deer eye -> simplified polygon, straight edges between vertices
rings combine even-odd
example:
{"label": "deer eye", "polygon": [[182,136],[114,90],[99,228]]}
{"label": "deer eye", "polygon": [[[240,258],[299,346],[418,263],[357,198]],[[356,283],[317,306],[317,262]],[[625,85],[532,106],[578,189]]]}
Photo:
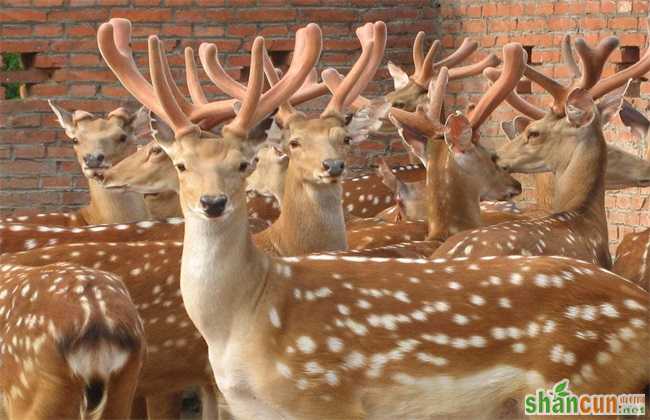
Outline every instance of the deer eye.
{"label": "deer eye", "polygon": [[351,144],[352,138],[349,136],[345,136],[343,140],[344,144],[348,145]]}
{"label": "deer eye", "polygon": [[121,135],[119,139],[119,142],[122,143],[126,142],[127,138],[127,136],[125,135]]}
{"label": "deer eye", "polygon": [[74,137],[76,138],[72,138],[72,143],[75,145],[79,144],[79,142],[78,138]]}
{"label": "deer eye", "polygon": [[299,141],[294,139],[289,142],[289,146],[292,148],[296,148],[300,146],[300,142]]}
{"label": "deer eye", "polygon": [[184,172],[186,170],[186,166],[182,163],[180,163],[176,165],[176,169],[177,168],[179,172]]}
{"label": "deer eye", "polygon": [[258,158],[260,157],[256,157],[253,159],[253,163],[256,164],[258,164],[260,159]]}
{"label": "deer eye", "polygon": [[240,172],[244,172],[248,169],[249,165],[249,163],[247,162],[241,162],[239,166],[239,170]]}
{"label": "deer eye", "polygon": [[156,148],[152,148],[151,152],[153,153],[151,154],[156,154],[156,155],[161,153],[162,151],[163,150],[159,147],[154,147]]}
{"label": "deer eye", "polygon": [[528,140],[529,139],[534,139],[539,138],[540,134],[538,131],[534,131],[532,130],[527,133]]}

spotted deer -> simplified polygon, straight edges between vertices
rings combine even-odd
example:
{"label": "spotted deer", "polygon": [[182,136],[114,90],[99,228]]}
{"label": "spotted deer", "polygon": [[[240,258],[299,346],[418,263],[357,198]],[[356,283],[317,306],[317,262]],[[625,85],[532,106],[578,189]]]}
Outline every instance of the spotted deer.
{"label": "spotted deer", "polygon": [[136,193],[116,193],[105,190],[99,181],[104,171],[127,156],[135,146],[134,139],[148,123],[148,113],[142,108],[133,114],[122,108],[117,108],[103,118],[81,110],[70,112],[49,100],[50,105],[66,135],[71,141],[83,174],[87,178],[90,195],[90,204],[74,213],[42,213],[34,215],[18,215],[1,220],[5,223],[14,222],[64,226],[81,226],[93,224],[122,223],[149,219],[150,216],[142,196]]}
{"label": "spotted deer", "polygon": [[[471,118],[471,124],[466,118],[459,115],[452,115],[445,126],[439,122],[449,72],[444,66],[436,79],[431,82],[427,107],[423,104],[413,113],[395,108],[391,112],[393,119],[411,152],[427,165],[428,184],[426,205],[432,211],[428,216],[429,223],[421,223],[420,231],[412,233],[405,240],[421,241],[426,238],[439,244],[452,234],[481,224],[479,204],[480,197],[498,199],[508,198],[521,193],[521,185],[508,174],[496,166],[490,153],[479,145],[477,130],[473,135],[471,130],[476,130],[519,79],[515,68],[508,69],[508,82],[502,82],[482,98]],[[373,227],[355,231],[355,235],[359,235],[367,240],[362,244],[364,249],[383,247],[387,243],[382,243],[384,227],[379,230]],[[455,124],[454,128],[459,127],[459,120],[466,125],[460,135],[446,135],[446,144],[442,134],[451,130],[450,124]],[[362,247],[350,247],[358,250]]]}
{"label": "spotted deer", "polygon": [[[255,246],[246,225],[245,176],[239,169],[250,160],[245,133],[258,121],[262,81],[263,39],[253,41],[250,80],[239,114],[215,137],[199,130],[175,103],[164,78],[153,77],[155,92],[166,113],[156,123],[156,140],[181,170],[179,180],[186,228],[181,270],[181,290],[188,314],[207,342],[212,372],[234,415],[243,418],[344,419],[449,416],[497,416],[505,403],[569,376],[576,393],[637,392],[650,380],[647,370],[638,368],[648,359],[646,320],[649,295],[615,275],[584,262],[559,257],[541,258],[512,257],[469,260],[399,260],[319,255],[285,258],[270,257]],[[220,201],[219,208],[204,208],[203,197]],[[524,66],[524,50],[515,44],[505,47],[519,50],[519,66]],[[151,38],[150,43],[159,52],[157,38]]]}
{"label": "spotted deer", "polygon": [[527,221],[502,224],[480,230],[469,231],[451,238],[435,252],[434,256],[463,256],[474,257],[486,255],[566,255],[586,260],[607,268],[611,267],[604,203],[604,182],[607,154],[602,125],[620,109],[625,89],[631,78],[640,76],[650,69],[650,53],[646,53],[638,63],[601,80],[602,67],[618,44],[618,38],[608,37],[592,48],[579,38],[576,42],[582,65],[582,77],[565,86],[527,66],[524,75],[550,92],[554,99],[551,109],[542,119],[530,123],[525,130],[512,141],[502,145],[497,151],[499,165],[511,171],[532,173],[550,171],[555,174],[554,214],[548,217]]}
{"label": "spotted deer", "polygon": [[[347,245],[344,216],[341,203],[341,188],[339,180],[344,172],[344,152],[352,137],[359,134],[349,129],[345,118],[341,118],[343,111],[369,83],[382,59],[386,40],[386,27],[383,22],[367,23],[356,31],[362,48],[361,55],[334,94],[319,118],[309,118],[294,109],[288,101],[280,105],[276,120],[284,132],[282,146],[289,159],[284,182],[284,197],[280,216],[269,229],[257,235],[256,241],[265,251],[280,255],[294,255],[311,252],[346,249]],[[277,75],[269,58],[265,53],[265,73],[272,86],[278,85]],[[203,60],[204,67],[210,67],[217,63]],[[247,92],[242,90],[238,95],[242,100]]]}
{"label": "spotted deer", "polygon": [[61,262],[40,267],[29,267],[12,264],[0,264],[0,368],[0,393],[4,394],[4,407],[10,419],[90,418],[125,418],[129,416],[137,383],[145,352],[143,326],[129,295],[120,279],[112,274],[69,263]]}

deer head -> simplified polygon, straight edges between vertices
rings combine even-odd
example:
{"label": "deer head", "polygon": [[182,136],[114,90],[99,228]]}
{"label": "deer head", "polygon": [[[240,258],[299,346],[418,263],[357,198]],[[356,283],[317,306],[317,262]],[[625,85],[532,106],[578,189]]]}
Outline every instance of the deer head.
{"label": "deer head", "polygon": [[168,191],[179,191],[178,178],[173,164],[160,145],[152,141],[105,172],[103,182],[104,187],[110,189],[125,189],[145,194],[153,194]]}
{"label": "deer head", "polygon": [[[553,96],[554,101],[549,112],[545,113],[513,92],[507,99],[511,106],[533,119],[529,120],[523,118],[505,129],[509,137],[518,134],[511,142],[503,145],[498,152],[500,165],[512,170],[529,172],[562,171],[569,166],[569,161],[577,151],[584,166],[590,161],[590,154],[599,150],[598,156],[591,157],[591,161],[595,166],[594,160],[601,162],[608,156],[621,157],[614,153],[605,152],[606,144],[603,137],[602,128],[616,112],[620,112],[624,120],[637,132],[644,131],[643,122],[633,108],[625,105],[623,96],[630,79],[641,75],[650,70],[650,55],[647,51],[639,62],[617,73],[601,80],[602,70],[609,56],[618,45],[618,38],[608,36],[595,47],[589,47],[583,39],[576,39],[575,46],[582,66],[577,64],[573,57],[570,38],[567,34],[563,40],[562,48],[564,59],[573,77],[568,85],[564,85],[527,66],[525,74],[530,80],[540,85]],[[600,145],[587,155],[583,155],[583,148],[598,141]],[[492,80],[497,74],[492,71],[485,74]],[[561,192],[556,191],[556,199]]]}
{"label": "deer head", "polygon": [[47,101],[57,117],[59,123],[65,131],[67,137],[71,139],[74,150],[84,175],[90,179],[101,178],[106,170],[130,154],[134,146],[134,140],[144,127],[148,127],[148,113],[146,109],[141,108],[133,114],[122,108],[118,108],[109,113],[105,118],[98,117],[88,112],[79,110],[72,112],[66,110],[52,101]]}
{"label": "deer head", "polygon": [[283,198],[285,177],[289,163],[289,158],[277,145],[265,145],[257,151],[254,161],[256,168],[253,172],[247,179],[247,192],[255,192],[264,196],[272,196],[281,203]]}
{"label": "deer head", "polygon": [[395,197],[395,201],[398,207],[399,214],[398,218],[403,218],[407,220],[422,220],[426,219],[426,190],[426,186],[424,182],[404,182],[397,177],[383,159],[380,159],[377,171],[383,182],[393,193]]}
{"label": "deer head", "polygon": [[434,62],[436,54],[440,46],[440,42],[435,39],[425,57],[424,52],[424,43],[425,33],[421,31],[416,36],[413,46],[413,60],[415,68],[414,73],[410,76],[398,66],[389,61],[388,70],[394,81],[394,91],[386,95],[385,99],[395,107],[413,112],[418,104],[426,102],[426,93],[430,81],[436,77],[440,70],[444,67],[449,69],[448,76],[449,80],[453,80],[479,74],[484,68],[499,65],[499,59],[493,54],[488,55],[482,60],[474,64],[454,68],[474,53],[478,47],[478,42],[465,38],[457,50],[444,59]]}

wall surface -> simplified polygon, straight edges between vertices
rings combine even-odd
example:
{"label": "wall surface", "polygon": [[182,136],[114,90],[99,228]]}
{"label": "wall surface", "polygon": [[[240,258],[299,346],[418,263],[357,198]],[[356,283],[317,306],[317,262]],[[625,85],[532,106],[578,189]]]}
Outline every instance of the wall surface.
{"label": "wall surface", "polygon": [[[146,36],[158,33],[169,48],[170,62],[179,81],[183,78],[182,53],[186,46],[198,47],[200,42],[216,42],[222,63],[237,78],[243,67],[248,65],[250,42],[257,33],[265,36],[270,51],[292,50],[294,30],[309,22],[319,22],[324,34],[324,52],[318,68],[333,66],[345,73],[358,55],[359,43],[353,31],[359,24],[380,19],[387,22],[390,35],[386,55],[398,63],[410,64],[410,45],[417,31],[434,32],[435,10],[429,0],[384,1],[378,0],[32,0],[0,0],[0,53],[14,52],[22,54],[26,63],[25,70],[9,72],[0,65],[0,80],[24,83],[25,99],[0,100],[0,216],[17,212],[56,211],[77,207],[87,202],[86,181],[81,174],[70,143],[49,108],[46,99],[53,99],[69,110],[81,109],[101,114],[123,105],[135,110],[138,105],[127,94],[104,63],[98,51],[95,36],[98,25],[112,17],[123,17],[132,20],[134,28],[133,50],[146,75]],[[356,151],[351,163],[359,169],[366,165],[368,152],[384,151],[369,144]],[[373,83],[369,90],[376,94],[389,88],[388,84]],[[202,73],[206,93],[218,94]],[[387,79],[384,66],[377,79]],[[4,88],[0,87],[0,99],[5,97]]]}
{"label": "wall surface", "polygon": [[[606,70],[608,74],[633,62],[645,52],[648,0],[559,1],[421,0],[114,0],[0,0],[0,51],[24,53],[30,67],[18,75],[0,70],[0,76],[26,83],[24,100],[0,101],[0,215],[16,211],[68,209],[86,203],[85,181],[81,175],[70,145],[47,106],[46,99],[53,98],[68,108],[102,113],[124,104],[136,107],[103,63],[97,51],[94,35],[98,25],[111,17],[126,17],[134,22],[135,41],[133,45],[140,63],[145,63],[145,39],[148,34],[157,33],[168,43],[177,78],[181,79],[182,49],[188,45],[196,47],[200,41],[217,42],[225,63],[235,76],[247,62],[247,48],[253,35],[261,34],[271,41],[271,50],[291,49],[291,35],[296,28],[309,21],[321,23],[325,36],[325,48],[320,67],[335,66],[345,72],[359,51],[352,30],[361,22],[382,19],[388,23],[389,39],[386,57],[411,71],[410,46],[417,30],[426,30],[428,43],[437,36],[449,52],[466,37],[477,39],[483,49],[473,60],[478,60],[488,52],[499,52],[502,45],[510,41],[521,42],[530,52],[531,65],[557,79],[566,79],[568,72],[560,62],[559,42],[566,32],[583,36],[592,44],[606,35],[618,35],[624,53],[615,53]],[[608,192],[606,200],[612,244],[617,243],[624,234],[650,225],[650,188]],[[487,86],[480,77],[449,84],[448,104],[453,108],[462,108],[478,99]],[[606,130],[607,141],[644,158],[648,144],[645,139],[633,139],[617,119]],[[500,141],[497,122],[516,115],[507,105],[502,105],[482,128],[482,137],[491,144]],[[384,153],[384,143],[369,141],[356,150],[350,164],[357,169],[367,165],[373,155]],[[634,86],[628,99],[641,111],[648,114],[650,95],[650,82],[644,79]],[[370,95],[392,88],[384,65],[369,91]],[[524,96],[541,105],[549,104],[549,97],[533,84],[532,94]],[[527,180],[523,201],[534,202],[534,191],[531,181]],[[395,161],[403,160],[403,150],[393,145],[388,152],[401,154]],[[206,90],[216,94],[206,81]]]}

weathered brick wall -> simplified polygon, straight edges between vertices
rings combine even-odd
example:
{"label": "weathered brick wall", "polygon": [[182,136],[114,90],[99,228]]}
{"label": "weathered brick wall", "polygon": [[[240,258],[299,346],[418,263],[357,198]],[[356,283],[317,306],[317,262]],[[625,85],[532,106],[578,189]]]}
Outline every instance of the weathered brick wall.
{"label": "weathered brick wall", "polygon": [[[564,34],[568,32],[582,36],[592,45],[607,35],[618,35],[624,55],[618,51],[614,53],[605,71],[605,76],[633,62],[645,51],[648,8],[648,0],[558,1],[536,0],[513,1],[467,0],[441,0],[439,9],[440,31],[444,45],[457,45],[467,36],[477,39],[485,52],[498,52],[506,42],[519,42],[532,52],[530,59],[535,68],[559,80],[567,80],[568,72],[561,61],[559,44]],[[616,245],[626,233],[650,226],[650,188],[634,188],[621,191],[609,191],[606,197],[611,245]],[[606,130],[606,137],[609,142],[640,157],[646,157],[647,141],[633,139],[617,118]],[[451,98],[460,109],[471,101],[475,101],[486,88],[484,80],[476,78],[463,82],[455,83],[451,86],[454,92],[464,92]],[[508,105],[502,105],[482,129],[482,135],[489,142],[503,141],[498,127],[498,122],[516,115]],[[650,83],[645,79],[631,87],[628,99],[642,112],[649,117]],[[533,83],[531,95],[522,95],[539,105],[550,104],[550,96]],[[522,201],[534,203],[535,198],[532,180],[527,177],[522,177],[526,182]]]}
{"label": "weathered brick wall", "polygon": [[[71,146],[47,105],[47,99],[55,99],[68,109],[82,109],[92,112],[102,113],[123,105],[134,109],[138,106],[121,87],[98,53],[95,36],[98,25],[112,17],[126,17],[134,23],[134,47],[137,62],[146,64],[146,36],[158,33],[171,48],[170,60],[178,80],[182,79],[182,50],[188,45],[196,48],[201,41],[217,42],[224,65],[237,77],[242,67],[248,65],[248,49],[254,34],[265,35],[270,51],[292,49],[295,29],[309,22],[319,22],[324,33],[324,51],[319,67],[334,66],[344,73],[358,54],[358,43],[353,30],[363,22],[381,19],[387,22],[390,35],[386,55],[395,62],[410,65],[410,44],[418,30],[434,32],[435,10],[430,0],[117,0],[0,0],[0,52],[22,53],[28,68],[19,72],[0,71],[0,81],[26,82],[24,99],[0,100],[0,215],[29,211],[55,211],[76,207],[87,202],[85,178],[81,174]],[[364,146],[351,161],[358,167],[366,165],[366,154],[379,151],[379,147]],[[369,90],[375,94],[390,87],[373,82]],[[217,92],[202,73],[207,94]],[[379,73],[378,79],[387,79],[385,67]],[[0,98],[4,98],[4,89],[0,87]]]}

